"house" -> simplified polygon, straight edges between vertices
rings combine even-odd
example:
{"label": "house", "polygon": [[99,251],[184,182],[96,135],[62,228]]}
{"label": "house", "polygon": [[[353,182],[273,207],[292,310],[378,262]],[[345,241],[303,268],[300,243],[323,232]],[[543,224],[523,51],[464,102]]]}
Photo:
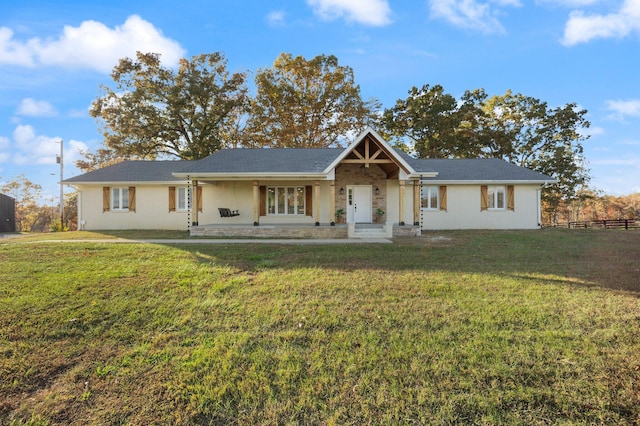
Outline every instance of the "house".
{"label": "house", "polygon": [[[308,149],[224,149],[202,160],[190,161],[127,161],[65,180],[78,190],[79,229],[165,229],[190,230],[192,235],[249,235],[272,236],[300,236],[303,228],[304,235],[341,236],[353,235],[362,224],[380,223],[386,235],[416,234],[423,230],[450,229],[532,229],[540,227],[540,193],[543,185],[555,182],[549,176],[496,159],[415,159],[393,148],[371,129],[367,129],[346,148]],[[335,216],[342,210],[344,217]]]}

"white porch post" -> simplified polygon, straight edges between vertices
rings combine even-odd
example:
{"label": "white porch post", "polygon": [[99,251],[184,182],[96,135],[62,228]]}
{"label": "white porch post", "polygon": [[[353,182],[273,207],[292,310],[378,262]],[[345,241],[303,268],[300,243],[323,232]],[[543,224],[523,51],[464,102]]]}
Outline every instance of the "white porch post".
{"label": "white porch post", "polygon": [[405,191],[406,181],[400,180],[399,183],[399,225],[402,225],[401,226],[405,225],[404,219],[405,213]]}

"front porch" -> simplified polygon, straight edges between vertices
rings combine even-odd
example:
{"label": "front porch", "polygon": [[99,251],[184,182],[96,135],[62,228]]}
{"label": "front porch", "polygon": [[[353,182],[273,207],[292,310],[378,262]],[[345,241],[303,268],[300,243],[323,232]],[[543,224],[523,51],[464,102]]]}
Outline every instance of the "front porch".
{"label": "front porch", "polygon": [[362,225],[358,224],[328,225],[286,224],[253,226],[249,225],[223,225],[215,224],[194,226],[190,227],[190,236],[224,237],[229,238],[252,238],[321,239],[376,238],[389,238],[401,236],[417,236],[421,234],[420,226],[407,225],[401,226],[388,223],[386,224],[370,224]]}

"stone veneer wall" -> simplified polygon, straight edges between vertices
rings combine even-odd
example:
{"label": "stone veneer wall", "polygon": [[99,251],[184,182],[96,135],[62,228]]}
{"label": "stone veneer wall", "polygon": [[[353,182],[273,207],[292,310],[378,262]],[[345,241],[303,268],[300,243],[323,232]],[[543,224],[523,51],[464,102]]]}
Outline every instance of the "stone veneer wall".
{"label": "stone veneer wall", "polygon": [[393,230],[393,236],[396,237],[408,236],[413,237],[421,235],[421,230],[419,226],[406,225],[404,226],[394,225]]}
{"label": "stone veneer wall", "polygon": [[279,226],[244,226],[222,227],[218,226],[214,227],[198,226],[191,227],[190,236],[230,237],[272,238],[292,238],[315,239],[339,239],[348,237],[348,230],[346,226],[335,226],[329,227],[325,226],[317,227],[312,226],[306,227],[280,227]]}
{"label": "stone veneer wall", "polygon": [[[191,228],[191,236],[225,237],[277,238],[326,239],[339,239],[348,238],[348,228],[344,226],[299,227],[251,226],[215,227],[195,226]],[[393,225],[393,237],[414,236],[420,236],[421,232],[420,227],[407,225],[403,226]]]}
{"label": "stone veneer wall", "polygon": [[[349,164],[341,164],[336,167],[335,174],[336,202],[336,209],[344,208],[346,213],[347,193],[347,185],[372,185],[372,216],[371,221],[376,223],[376,210],[379,208],[386,212],[387,208],[387,193],[386,173],[379,168],[376,164],[372,164],[362,172],[361,165],[348,163]],[[340,188],[344,188],[344,194],[340,194]],[[376,187],[380,190],[377,196],[375,192]]]}

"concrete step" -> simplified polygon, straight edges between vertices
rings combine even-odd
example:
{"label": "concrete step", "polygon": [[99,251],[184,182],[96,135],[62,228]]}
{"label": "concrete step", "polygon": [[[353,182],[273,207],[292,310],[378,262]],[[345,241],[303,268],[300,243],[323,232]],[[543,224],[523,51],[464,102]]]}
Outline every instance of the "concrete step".
{"label": "concrete step", "polygon": [[355,226],[354,232],[352,236],[355,238],[384,238],[388,237],[382,225],[372,224],[359,224]]}

